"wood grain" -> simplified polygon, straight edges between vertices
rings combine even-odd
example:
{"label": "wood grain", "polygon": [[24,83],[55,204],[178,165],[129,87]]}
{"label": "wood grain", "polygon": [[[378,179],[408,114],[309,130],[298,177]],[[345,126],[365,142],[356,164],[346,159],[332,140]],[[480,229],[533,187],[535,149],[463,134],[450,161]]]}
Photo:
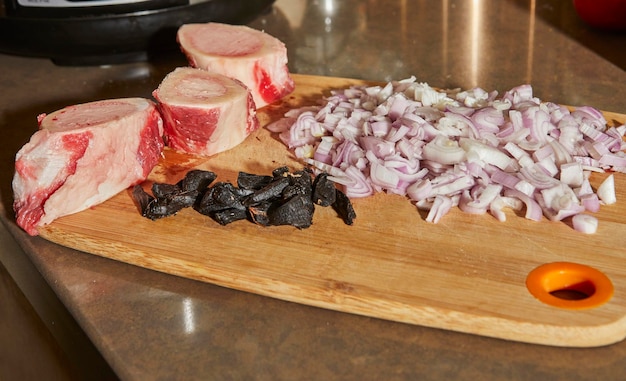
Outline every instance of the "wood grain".
{"label": "wood grain", "polygon": [[[192,210],[185,210],[175,216],[152,222],[140,216],[127,192],[123,192],[104,203],[81,213],[61,218],[41,230],[41,236],[56,243],[97,255],[158,271],[303,304],[396,321],[512,340],[549,345],[586,347],[606,345],[622,340],[626,335],[626,265],[624,225],[626,221],[625,176],[617,173],[618,204],[603,207],[596,215],[600,220],[598,232],[592,236],[575,232],[568,222],[532,222],[509,211],[506,222],[499,222],[489,215],[470,215],[454,210],[438,224],[429,224],[405,197],[382,194],[353,201],[358,218],[353,226],[346,226],[330,208],[317,207],[312,228],[301,230],[290,227],[260,227],[243,220],[223,227]],[[216,171],[219,180],[234,181],[238,171],[269,174],[277,166],[301,167],[275,137],[262,127],[243,144],[211,158],[195,157],[166,150],[164,159],[153,171],[148,180],[176,182],[192,167]],[[612,280],[615,292],[611,300],[600,307],[584,310],[570,310],[550,306],[535,299],[524,286],[528,273],[539,265],[557,261],[567,261],[589,265],[601,271]],[[259,116],[263,125],[282,116],[287,109],[317,102],[327,90],[363,82],[354,80],[296,75],[297,91],[282,102],[259,110]],[[606,114],[613,121],[624,122],[624,114]],[[597,186],[604,176],[594,174],[593,183]]]}

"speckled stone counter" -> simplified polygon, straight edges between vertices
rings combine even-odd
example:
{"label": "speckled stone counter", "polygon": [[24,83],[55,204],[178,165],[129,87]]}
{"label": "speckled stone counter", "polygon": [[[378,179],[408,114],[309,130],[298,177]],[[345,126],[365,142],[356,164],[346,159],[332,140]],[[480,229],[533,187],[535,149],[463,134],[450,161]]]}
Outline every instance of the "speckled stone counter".
{"label": "speckled stone counter", "polygon": [[[153,380],[505,380],[620,380],[626,373],[626,342],[599,348],[582,349],[554,348],[506,341],[379,320],[290,303],[167,275],[63,248],[36,237],[30,237],[16,227],[11,211],[11,183],[14,155],[36,129],[36,116],[71,104],[112,97],[149,96],[167,72],[187,63],[179,52],[173,52],[145,62],[85,67],[56,66],[47,59],[0,55],[0,123],[4,135],[0,157],[3,233],[0,258],[41,313],[61,308],[66,319],[74,321],[80,332],[62,332],[63,321],[46,321],[53,331],[80,356],[82,343],[90,344],[103,364],[82,371],[92,379]],[[581,23],[568,1],[475,0],[411,1],[406,0],[334,1],[283,0],[249,25],[273,34],[288,45],[291,72],[381,80],[399,79],[413,75],[435,87],[474,87],[502,91],[523,83],[531,83],[540,98],[570,105],[591,105],[603,110],[626,113],[626,34],[599,32]]]}

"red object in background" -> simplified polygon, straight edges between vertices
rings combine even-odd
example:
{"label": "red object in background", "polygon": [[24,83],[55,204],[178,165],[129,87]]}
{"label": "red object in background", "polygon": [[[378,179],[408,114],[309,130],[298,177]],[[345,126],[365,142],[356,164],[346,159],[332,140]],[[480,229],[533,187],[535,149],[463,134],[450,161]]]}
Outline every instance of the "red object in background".
{"label": "red object in background", "polygon": [[626,0],[573,0],[574,6],[580,18],[590,25],[597,28],[611,30],[626,30]]}

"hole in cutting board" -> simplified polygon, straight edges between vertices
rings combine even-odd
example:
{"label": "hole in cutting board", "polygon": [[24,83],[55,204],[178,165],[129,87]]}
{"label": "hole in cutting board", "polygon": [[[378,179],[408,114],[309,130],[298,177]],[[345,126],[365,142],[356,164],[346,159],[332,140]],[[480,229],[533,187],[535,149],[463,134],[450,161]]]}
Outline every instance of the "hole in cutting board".
{"label": "hole in cutting board", "polygon": [[595,308],[609,301],[613,294],[613,284],[606,275],[594,268],[580,264],[565,262],[556,262],[539,266],[530,272],[526,280],[526,285],[531,294],[544,303],[561,308],[580,309]]}
{"label": "hole in cutting board", "polygon": [[580,300],[588,298],[592,296],[596,292],[595,287],[592,282],[587,280],[587,281],[580,282],[563,288],[554,290],[549,292],[552,295],[558,298],[566,300]]}

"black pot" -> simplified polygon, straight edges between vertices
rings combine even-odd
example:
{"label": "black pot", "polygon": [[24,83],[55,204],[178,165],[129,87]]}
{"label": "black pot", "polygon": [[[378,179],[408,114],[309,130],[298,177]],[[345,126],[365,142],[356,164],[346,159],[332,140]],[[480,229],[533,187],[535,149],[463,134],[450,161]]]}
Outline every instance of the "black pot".
{"label": "black pot", "polygon": [[147,60],[151,55],[178,48],[175,37],[177,29],[183,24],[202,22],[219,22],[233,24],[246,24],[269,9],[274,0],[204,0],[200,2],[191,0],[58,0],[55,6],[23,6],[29,2],[50,4],[56,2],[48,0],[6,0],[4,14],[0,18],[0,51],[9,54],[50,58],[58,65],[98,65]]}

